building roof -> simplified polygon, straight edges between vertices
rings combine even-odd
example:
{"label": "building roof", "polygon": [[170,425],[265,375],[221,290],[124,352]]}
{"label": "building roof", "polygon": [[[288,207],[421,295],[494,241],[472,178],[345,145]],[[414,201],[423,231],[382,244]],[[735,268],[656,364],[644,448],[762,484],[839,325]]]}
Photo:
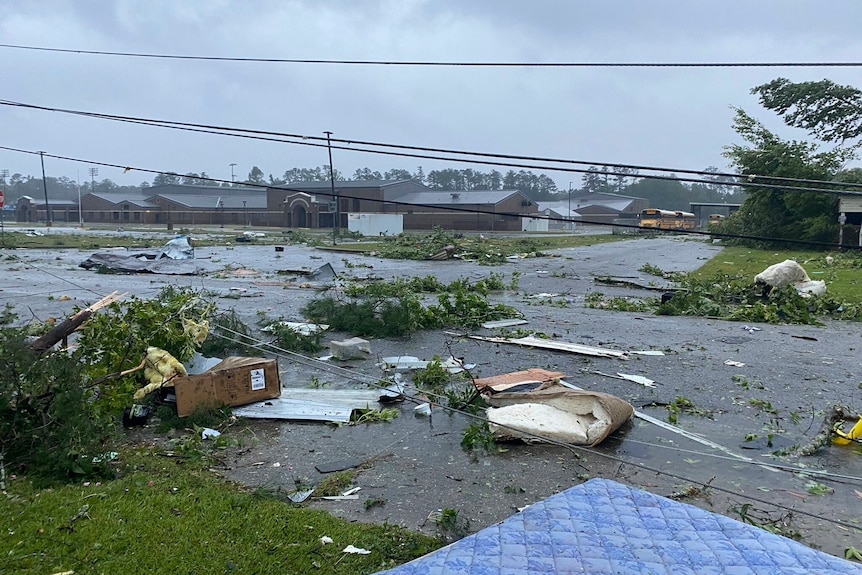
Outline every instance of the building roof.
{"label": "building roof", "polygon": [[88,193],[83,197],[95,197],[114,204],[128,203],[143,208],[153,208],[158,206],[146,200],[150,194],[130,192],[97,192],[95,193]]}
{"label": "building roof", "polygon": [[215,209],[219,208],[226,209],[265,209],[267,206],[267,198],[265,194],[256,193],[252,194],[223,196],[219,195],[162,194],[159,194],[147,199],[156,204],[158,199],[162,198],[174,203],[193,209]]}
{"label": "building roof", "polygon": [[419,205],[469,205],[474,204],[495,205],[517,194],[522,195],[518,190],[492,190],[482,191],[478,190],[460,191],[449,191],[439,191],[415,192],[407,194],[396,199],[400,202]]}
{"label": "building roof", "polygon": [[237,195],[266,194],[267,188],[262,186],[258,187],[237,186],[233,187],[211,186],[195,186],[179,184],[166,184],[164,185],[152,186],[144,188],[141,193],[149,197],[154,195],[177,194],[202,195],[228,196]]}
{"label": "building roof", "polygon": [[[336,189],[363,188],[382,188],[404,183],[409,182],[415,182],[415,180],[404,179],[406,180],[367,180],[363,181],[343,180],[334,181],[334,185]],[[328,180],[323,181],[309,181],[293,182],[273,187],[279,189],[295,190],[320,189],[331,189],[332,183]]]}

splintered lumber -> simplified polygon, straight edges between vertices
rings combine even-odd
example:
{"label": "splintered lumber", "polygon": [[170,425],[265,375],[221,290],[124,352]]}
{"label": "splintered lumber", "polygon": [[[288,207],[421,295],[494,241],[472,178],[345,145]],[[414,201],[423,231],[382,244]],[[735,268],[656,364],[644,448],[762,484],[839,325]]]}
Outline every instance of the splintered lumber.
{"label": "splintered lumber", "polygon": [[116,290],[88,307],[80,310],[55,326],[42,336],[30,344],[30,348],[37,353],[41,353],[46,351],[67,337],[85,322],[96,311],[124,297],[127,293],[119,294]]}

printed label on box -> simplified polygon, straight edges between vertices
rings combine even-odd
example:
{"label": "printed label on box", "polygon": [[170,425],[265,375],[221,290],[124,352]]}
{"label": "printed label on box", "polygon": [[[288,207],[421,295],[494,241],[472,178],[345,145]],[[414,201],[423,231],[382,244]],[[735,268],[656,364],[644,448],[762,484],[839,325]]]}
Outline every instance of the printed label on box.
{"label": "printed label on box", "polygon": [[251,377],[251,387],[252,391],[260,390],[265,389],[266,385],[265,380],[264,369],[255,369],[250,371]]}

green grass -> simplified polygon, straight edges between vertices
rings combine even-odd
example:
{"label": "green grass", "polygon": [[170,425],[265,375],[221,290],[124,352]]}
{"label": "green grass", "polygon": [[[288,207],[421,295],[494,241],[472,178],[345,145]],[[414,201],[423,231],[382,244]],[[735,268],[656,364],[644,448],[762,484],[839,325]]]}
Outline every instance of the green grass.
{"label": "green grass", "polygon": [[[352,523],[337,519],[325,512],[296,507],[271,494],[255,492],[223,480],[200,462],[161,455],[146,448],[122,452],[116,468],[119,478],[102,483],[63,485],[37,491],[26,478],[7,475],[7,495],[0,502],[0,574],[47,574],[60,572],[125,574],[280,573],[370,573],[397,565],[436,549],[442,544],[439,540],[393,526]],[[372,551],[369,555],[344,554],[341,550],[349,544]],[[329,536],[335,543],[323,546],[319,538]],[[72,521],[87,506],[85,515]]]}
{"label": "green grass", "polygon": [[[789,259],[796,260],[806,271],[812,280],[826,280],[827,292],[837,300],[847,303],[862,304],[862,254],[830,252],[761,250],[744,247],[726,247],[723,251],[695,272],[694,276],[707,277],[717,274],[743,275],[751,278],[752,283],[755,275],[773,264]],[[826,256],[833,257],[832,264],[827,264]]]}

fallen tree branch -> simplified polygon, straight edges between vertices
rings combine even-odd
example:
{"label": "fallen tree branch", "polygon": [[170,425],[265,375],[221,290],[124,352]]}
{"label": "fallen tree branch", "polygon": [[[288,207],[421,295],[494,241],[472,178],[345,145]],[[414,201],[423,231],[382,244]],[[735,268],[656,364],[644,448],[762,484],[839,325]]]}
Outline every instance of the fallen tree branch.
{"label": "fallen tree branch", "polygon": [[115,291],[90,306],[77,312],[62,322],[58,324],[42,336],[33,342],[29,346],[34,352],[41,353],[46,351],[75,331],[81,325],[97,310],[110,304],[126,296]]}
{"label": "fallen tree branch", "polygon": [[839,405],[833,405],[825,416],[819,432],[814,437],[810,442],[798,448],[797,453],[804,456],[809,456],[813,454],[822,447],[829,445],[835,424],[846,419],[846,413],[843,407]]}

